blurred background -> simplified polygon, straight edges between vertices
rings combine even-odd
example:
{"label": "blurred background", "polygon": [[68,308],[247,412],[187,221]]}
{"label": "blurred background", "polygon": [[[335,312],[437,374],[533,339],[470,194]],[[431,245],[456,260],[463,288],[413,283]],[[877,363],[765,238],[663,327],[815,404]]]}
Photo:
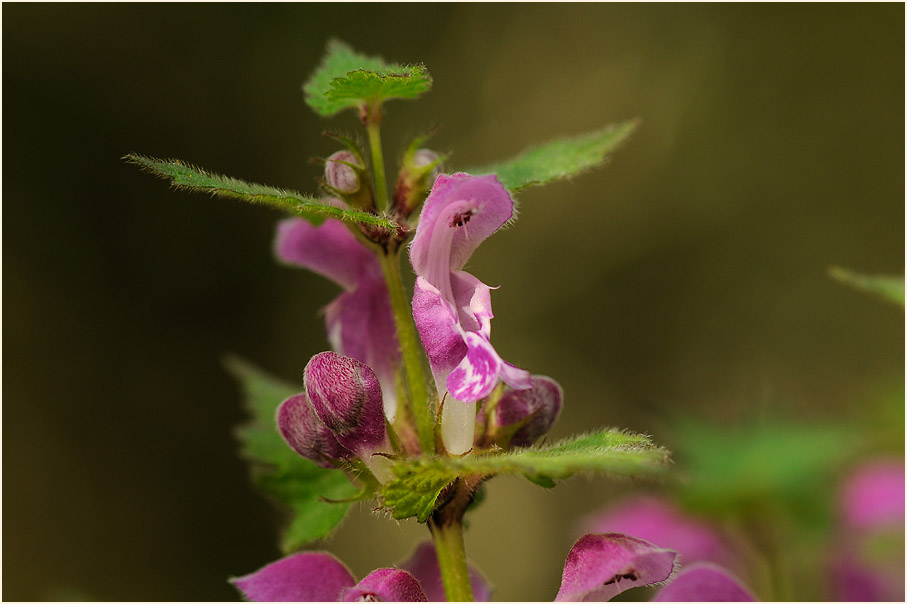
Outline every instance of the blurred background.
{"label": "blurred background", "polygon": [[[394,62],[425,62],[435,82],[423,100],[387,105],[384,154],[391,168],[409,139],[440,123],[432,148],[453,154],[451,168],[477,166],[514,155],[524,147],[638,116],[643,124],[603,171],[522,193],[516,226],[489,239],[472,258],[470,272],[494,286],[494,344],[505,359],[559,380],[567,395],[554,439],[605,424],[645,432],[674,451],[679,476],[725,476],[715,491],[685,491],[690,504],[746,531],[757,518],[833,518],[829,500],[842,476],[862,458],[904,454],[904,317],[902,309],[846,288],[827,277],[828,266],[904,275],[904,5],[289,5],[98,5],[6,4],[3,8],[3,248],[5,380],[3,394],[3,599],[232,600],[238,595],[225,581],[276,559],[280,515],[253,490],[231,430],[244,418],[237,386],[221,366],[225,353],[237,354],[286,379],[299,381],[308,357],[327,348],[319,310],[337,294],[336,286],[308,272],[277,266],[271,251],[276,212],[175,190],[119,160],[127,152],[178,158],[239,178],[313,193],[320,168],[307,160],[337,150],[320,132],[326,127],[354,134],[358,125],[352,113],[323,122],[305,106],[301,89],[332,35]],[[496,586],[499,600],[551,600],[582,519],[625,494],[651,490],[653,485],[578,477],[549,492],[519,479],[495,479],[471,520],[466,551]],[[401,561],[428,532],[416,523],[388,521],[363,505],[326,545],[359,575]],[[708,466],[752,444],[757,470],[769,477],[765,491],[735,497],[749,474]],[[774,476],[783,476],[792,492],[776,491]]]}

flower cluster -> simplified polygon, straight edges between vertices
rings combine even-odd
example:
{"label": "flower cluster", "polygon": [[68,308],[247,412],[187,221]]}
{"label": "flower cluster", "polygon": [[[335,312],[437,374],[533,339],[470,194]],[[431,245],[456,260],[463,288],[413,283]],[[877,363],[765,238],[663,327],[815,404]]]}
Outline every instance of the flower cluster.
{"label": "flower cluster", "polygon": [[[560,413],[563,397],[559,384],[544,376],[535,376],[504,361],[491,344],[491,288],[462,269],[480,243],[512,218],[515,206],[508,192],[493,175],[477,177],[463,173],[437,176],[423,205],[409,254],[416,277],[412,306],[413,318],[430,365],[438,393],[441,439],[448,454],[465,454],[477,445],[528,446],[548,432]],[[281,433],[295,451],[323,465],[350,457],[350,451],[367,463],[374,452],[387,452],[384,418],[393,426],[397,411],[396,373],[400,364],[400,352],[386,286],[376,254],[346,226],[332,219],[316,227],[298,218],[279,223],[275,247],[277,256],[283,262],[308,268],[336,282],[345,290],[325,311],[328,337],[338,356],[316,355],[305,369],[306,392],[285,401],[279,411]],[[325,181],[332,193],[353,195],[360,190],[360,159],[349,151],[340,151],[326,161]],[[421,175],[437,161],[437,155],[425,149],[414,152],[410,169],[401,173],[397,192],[408,204],[421,181],[411,175]],[[488,399],[501,382],[507,386],[491,413],[480,413],[477,421],[477,402]],[[374,400],[382,400],[383,416],[374,413]],[[476,435],[477,422],[483,432]]]}
{"label": "flower cluster", "polygon": [[[588,534],[578,540],[567,555],[560,586],[553,601],[606,601],[631,588],[668,583],[656,594],[655,601],[754,601],[753,597],[731,574],[714,564],[696,563],[677,573],[677,552],[661,548],[641,539],[619,533]],[[435,551],[430,543],[422,543],[409,559],[398,567],[378,569],[357,583],[344,564],[327,552],[301,552],[272,563],[251,574],[232,581],[245,597],[254,601],[446,601]],[[469,572],[475,601],[490,601],[491,591],[489,584],[474,567],[470,567]]]}

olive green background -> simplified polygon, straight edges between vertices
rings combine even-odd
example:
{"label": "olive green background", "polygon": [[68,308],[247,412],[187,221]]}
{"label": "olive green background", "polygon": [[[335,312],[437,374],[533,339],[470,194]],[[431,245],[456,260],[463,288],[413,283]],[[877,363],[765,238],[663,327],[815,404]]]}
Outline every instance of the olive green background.
{"label": "olive green background", "polygon": [[[432,148],[453,152],[453,169],[509,158],[523,147],[633,117],[643,119],[639,131],[604,170],[519,195],[520,219],[478,248],[469,269],[495,290],[494,344],[505,359],[560,380],[568,395],[555,438],[604,424],[632,428],[672,447],[672,420],[689,417],[734,426],[768,417],[849,421],[860,416],[874,392],[903,386],[904,318],[900,310],[836,284],[825,275],[832,263],[869,273],[904,273],[904,5],[354,5],[105,5],[3,5],[3,599],[218,600],[238,597],[225,580],[278,558],[275,535],[280,518],[251,487],[230,430],[243,418],[236,386],[221,367],[222,354],[235,352],[286,378],[299,379],[307,358],[326,348],[319,311],[339,290],[318,276],[278,266],[270,255],[275,212],[176,191],[119,160],[127,151],[181,159],[248,180],[313,192],[319,168],[306,160],[336,150],[321,129],[357,130],[352,114],[321,121],[306,108],[300,88],[332,35],[393,61],[426,63],[436,82],[423,100],[387,105],[385,153],[391,168],[408,139],[440,123]],[[472,520],[466,549],[497,587],[497,599],[552,600],[580,519],[635,484],[577,478],[550,492],[516,479],[496,479]],[[327,546],[359,575],[401,561],[427,532],[413,522],[395,523],[365,507],[355,511]]]}

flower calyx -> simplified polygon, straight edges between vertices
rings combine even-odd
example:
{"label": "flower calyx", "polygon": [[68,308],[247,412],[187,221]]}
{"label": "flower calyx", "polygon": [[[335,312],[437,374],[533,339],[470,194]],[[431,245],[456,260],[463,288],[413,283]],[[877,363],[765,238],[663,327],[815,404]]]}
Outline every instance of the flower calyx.
{"label": "flower calyx", "polygon": [[420,143],[424,141],[424,137],[415,141],[404,154],[393,196],[393,208],[395,216],[405,219],[414,213],[426,199],[446,157],[428,149],[417,147]]}
{"label": "flower calyx", "polygon": [[322,186],[332,195],[340,198],[349,205],[366,211],[375,212],[375,202],[368,173],[361,155],[357,150],[342,150],[334,153],[325,160],[325,168]]}

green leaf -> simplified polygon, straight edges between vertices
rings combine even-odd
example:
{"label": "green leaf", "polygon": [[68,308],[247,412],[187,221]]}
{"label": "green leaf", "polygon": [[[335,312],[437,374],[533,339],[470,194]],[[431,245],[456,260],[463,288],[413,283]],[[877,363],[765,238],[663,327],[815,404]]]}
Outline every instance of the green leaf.
{"label": "green leaf", "polygon": [[638,124],[638,120],[630,120],[573,138],[566,137],[529,149],[512,159],[480,168],[465,170],[471,174],[496,174],[498,178],[507,189],[514,192],[536,185],[541,185],[575,176],[606,163],[609,154],[628,138]]}
{"label": "green leaf", "polygon": [[406,460],[395,465],[394,472],[397,478],[385,485],[382,495],[383,504],[393,509],[392,513],[395,518],[415,516],[421,521],[428,518],[442,490],[457,478],[471,476],[489,477],[500,474],[520,474],[537,484],[549,488],[558,480],[566,478],[577,472],[596,472],[611,476],[638,477],[663,475],[667,469],[668,451],[654,445],[648,437],[612,429],[600,432],[578,436],[549,445],[514,450],[504,453],[493,452],[462,457],[425,460]]}
{"label": "green leaf", "polygon": [[850,458],[866,444],[856,430],[846,426],[803,424],[792,421],[774,421],[761,424],[719,428],[704,423],[680,423],[679,428],[678,456],[690,479],[681,493],[691,506],[714,513],[738,514],[740,510],[776,507],[800,514],[805,520],[817,515],[827,501],[833,498],[836,482],[835,477]]}
{"label": "green leaf", "polygon": [[520,474],[540,479],[548,478],[554,480],[566,478],[576,472],[591,471],[612,476],[632,476],[657,475],[665,472],[669,454],[665,449],[655,446],[647,436],[610,429],[600,432],[576,436],[553,444],[522,449],[514,449],[506,453],[479,455],[445,460],[448,466],[461,474]]}
{"label": "green leaf", "polygon": [[394,468],[396,479],[386,484],[382,493],[382,500],[384,505],[391,509],[392,517],[396,519],[402,519],[415,516],[419,522],[427,521],[442,490],[458,477],[455,473],[441,466],[416,462],[415,464],[403,463]]}
{"label": "green leaf", "polygon": [[905,281],[903,277],[899,276],[873,275],[865,275],[857,273],[838,267],[830,267],[829,275],[840,282],[862,291],[876,295],[891,302],[905,306]]}
{"label": "green leaf", "polygon": [[328,217],[351,222],[371,224],[393,229],[397,227],[396,222],[363,211],[341,208],[322,203],[312,197],[295,192],[247,182],[233,178],[211,173],[176,159],[166,160],[151,158],[136,154],[127,154],[123,159],[155,175],[170,180],[173,186],[177,188],[238,199],[248,202],[265,204],[301,217],[318,224]]}
{"label": "green leaf", "polygon": [[373,57],[357,53],[351,47],[337,40],[329,40],[323,62],[303,87],[307,103],[318,115],[331,116],[347,108],[357,108],[364,104],[378,103],[395,98],[416,98],[430,89],[432,81],[425,67],[421,65],[407,66],[386,63],[379,57]]}
{"label": "green leaf", "polygon": [[348,502],[338,503],[328,502],[324,499],[339,500],[352,498],[358,492],[341,470],[323,468],[293,452],[278,433],[275,416],[278,405],[287,398],[301,391],[301,387],[292,386],[275,378],[246,362],[232,356],[224,362],[228,369],[243,386],[245,397],[245,406],[252,419],[238,427],[237,436],[241,443],[241,456],[250,463],[253,480],[263,492],[292,510],[292,520],[281,537],[281,547],[286,553],[295,550],[314,540],[330,535],[344,518],[350,506]]}

